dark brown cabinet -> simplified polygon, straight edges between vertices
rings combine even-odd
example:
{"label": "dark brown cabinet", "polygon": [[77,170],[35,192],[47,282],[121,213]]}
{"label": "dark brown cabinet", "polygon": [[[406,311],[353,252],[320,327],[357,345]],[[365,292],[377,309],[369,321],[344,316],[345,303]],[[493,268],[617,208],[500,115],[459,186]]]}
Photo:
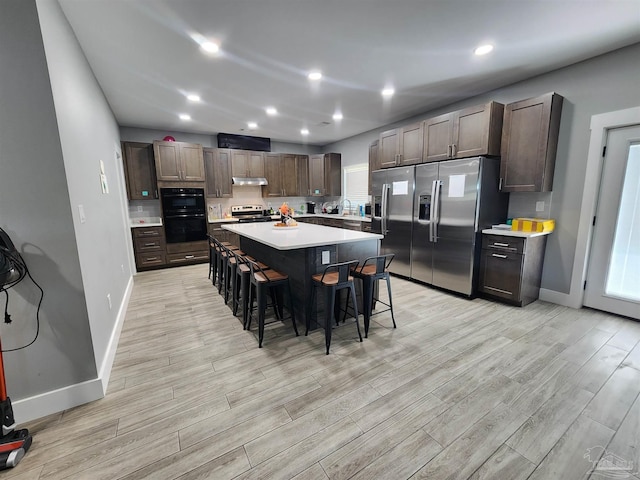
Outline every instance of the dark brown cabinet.
{"label": "dark brown cabinet", "polygon": [[298,191],[297,195],[301,196],[305,196],[310,195],[309,178],[309,159],[308,155],[296,155],[297,177],[297,181]]}
{"label": "dark brown cabinet", "polygon": [[205,181],[203,154],[202,146],[198,144],[192,144],[181,142],[154,141],[154,151],[156,172],[158,181],[180,182]]}
{"label": "dark brown cabinet", "polygon": [[124,142],[122,147],[127,194],[128,200],[137,200],[158,199],[158,194],[154,157],[153,150],[153,145],[148,143]]}
{"label": "dark brown cabinet", "polygon": [[163,227],[137,227],[131,229],[135,258],[136,266],[139,271],[154,268],[161,267],[166,264],[166,245]]}
{"label": "dark brown cabinet", "polygon": [[489,235],[485,234],[482,238],[479,290],[488,296],[498,298],[519,306],[523,306],[536,300],[539,294],[546,240],[546,235],[527,237],[518,237],[499,235]]}
{"label": "dark brown cabinet", "polygon": [[378,152],[380,168],[387,168],[391,167],[417,164],[422,162],[423,151],[423,123],[420,122],[384,132],[380,136],[378,146]]}
{"label": "dark brown cabinet", "polygon": [[166,256],[166,261],[169,266],[208,262],[209,256],[209,242],[206,240],[201,241],[174,243],[168,243],[166,246],[167,255]]}
{"label": "dark brown cabinet", "polygon": [[228,149],[203,148],[203,154],[205,167],[206,185],[206,196],[219,198],[224,197],[232,197],[231,161],[230,154]]}
{"label": "dark brown cabinet", "polygon": [[298,162],[295,154],[279,154],[269,153],[265,155],[265,176],[269,184],[263,187],[263,196],[271,197],[296,196],[300,195],[299,191],[298,170]]}
{"label": "dark brown cabinet", "polygon": [[235,245],[239,245],[239,238],[238,234],[234,233],[222,228],[222,225],[234,223],[237,222],[217,222],[215,223],[210,223],[208,226],[208,230],[209,234],[218,240],[222,242],[229,242]]}
{"label": "dark brown cabinet", "polygon": [[310,195],[315,196],[341,196],[341,155],[337,153],[328,153],[309,156],[309,183]]}
{"label": "dark brown cabinet", "polygon": [[504,106],[496,102],[491,102],[487,104],[472,107],[438,116],[424,121],[424,141],[422,161],[429,162],[484,155],[496,156],[500,154],[500,147]]}
{"label": "dark brown cabinet", "polygon": [[563,97],[554,93],[549,93],[542,96],[525,100],[507,105],[504,112],[504,126],[502,136],[501,159],[501,190],[505,192],[543,192],[552,190],[554,169],[563,100]]}
{"label": "dark brown cabinet", "polygon": [[253,178],[260,177],[265,177],[265,173],[264,156],[263,152],[256,151],[240,150],[230,149],[231,156],[232,174],[233,177]]}
{"label": "dark brown cabinet", "polygon": [[379,140],[375,140],[370,144],[369,149],[369,162],[368,185],[368,194],[372,196],[372,172],[380,169],[379,150]]}

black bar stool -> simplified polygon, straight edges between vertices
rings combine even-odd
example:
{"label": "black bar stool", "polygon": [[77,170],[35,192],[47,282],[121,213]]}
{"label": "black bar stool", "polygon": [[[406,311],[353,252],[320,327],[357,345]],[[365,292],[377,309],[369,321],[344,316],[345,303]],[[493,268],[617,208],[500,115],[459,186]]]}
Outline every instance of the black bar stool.
{"label": "black bar stool", "polygon": [[235,257],[236,263],[236,274],[232,286],[232,312],[234,316],[238,316],[238,310],[241,310],[243,329],[247,330],[247,323],[249,300],[249,290],[251,270],[248,261],[249,260],[255,261],[264,270],[268,270],[269,266],[257,261],[252,257],[247,255],[241,255],[234,251],[228,251]]}
{"label": "black bar stool", "polygon": [[219,293],[221,290],[222,270],[221,272],[223,246],[231,246],[230,242],[222,242],[212,236],[209,236],[210,244],[210,268],[212,284],[219,287],[218,289]]}
{"label": "black bar stool", "polygon": [[[257,300],[259,338],[259,348],[262,348],[262,344],[264,336],[265,317],[265,313],[268,306],[273,306],[276,318],[283,322],[283,301],[278,302],[277,297],[282,298],[282,289],[285,289],[289,300],[289,308],[290,316],[296,336],[299,335],[296,324],[290,285],[288,275],[284,274],[272,269],[265,270],[257,261],[246,259],[251,271],[248,297],[249,301],[248,317],[246,330],[250,330],[253,312],[253,297]],[[267,305],[266,297],[267,293],[267,289],[270,291],[272,300],[271,305]],[[276,290],[280,288],[279,292]]]}
{"label": "black bar stool", "polygon": [[236,274],[237,268],[237,257],[244,255],[244,252],[237,248],[234,250],[234,246],[223,246],[224,251],[223,254],[224,269],[223,288],[223,294],[225,303],[228,303],[230,297],[235,287]]}
{"label": "black bar stool", "polygon": [[[314,286],[312,298],[312,306],[315,302],[317,288],[323,288],[325,292],[325,333],[326,353],[328,356],[331,342],[332,320],[335,316],[336,324],[339,317],[340,308],[339,295],[340,290],[348,288],[350,292],[351,299],[353,303],[354,313],[359,339],[362,343],[362,338],[358,321],[358,311],[353,277],[349,274],[358,266],[358,260],[350,261],[328,265],[321,274],[312,275],[312,279]],[[310,327],[310,317],[307,318],[305,335],[307,335]],[[347,306],[349,302],[349,297],[347,297]]]}
{"label": "black bar stool", "polygon": [[227,242],[221,242],[220,245],[221,250],[220,253],[220,263],[218,267],[218,293],[225,296],[225,303],[228,299],[229,265],[229,257],[230,259],[229,251],[240,251],[239,247],[232,245]]}
{"label": "black bar stool", "polygon": [[[381,303],[389,308],[376,312],[376,314],[390,311],[394,329],[396,325],[393,311],[392,296],[388,268],[394,257],[394,253],[367,258],[363,263],[351,271],[352,275],[362,281],[365,334],[365,338],[367,338],[374,301]],[[382,279],[386,280],[389,300],[388,304],[381,301],[377,298],[374,298],[375,283]]]}

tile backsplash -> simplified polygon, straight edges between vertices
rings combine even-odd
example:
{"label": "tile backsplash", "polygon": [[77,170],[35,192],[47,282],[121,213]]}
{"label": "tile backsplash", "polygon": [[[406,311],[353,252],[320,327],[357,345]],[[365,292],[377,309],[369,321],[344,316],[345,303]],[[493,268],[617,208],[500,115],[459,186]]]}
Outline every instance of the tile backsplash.
{"label": "tile backsplash", "polygon": [[130,200],[128,208],[129,212],[129,216],[131,220],[136,220],[134,219],[140,218],[161,217],[161,209],[160,200]]}
{"label": "tile backsplash", "polygon": [[[528,218],[532,217],[549,219],[552,200],[552,192],[512,192],[510,195],[508,210],[508,218],[524,217]],[[543,202],[543,210],[538,212],[536,208],[538,202]]]}

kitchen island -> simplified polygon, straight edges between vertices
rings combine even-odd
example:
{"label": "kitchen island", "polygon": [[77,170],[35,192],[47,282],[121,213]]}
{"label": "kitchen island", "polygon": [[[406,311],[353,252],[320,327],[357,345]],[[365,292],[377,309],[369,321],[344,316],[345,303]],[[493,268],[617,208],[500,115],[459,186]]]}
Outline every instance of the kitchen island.
{"label": "kitchen island", "polygon": [[312,305],[312,285],[311,276],[317,273],[321,273],[327,264],[353,260],[363,261],[368,257],[378,255],[380,242],[382,235],[311,224],[300,223],[295,227],[274,227],[275,223],[261,222],[223,225],[223,228],[239,235],[240,241],[239,247],[247,254],[277,270],[288,275],[291,286],[293,306],[297,322],[303,326],[309,317],[312,329],[324,323],[322,296]]}

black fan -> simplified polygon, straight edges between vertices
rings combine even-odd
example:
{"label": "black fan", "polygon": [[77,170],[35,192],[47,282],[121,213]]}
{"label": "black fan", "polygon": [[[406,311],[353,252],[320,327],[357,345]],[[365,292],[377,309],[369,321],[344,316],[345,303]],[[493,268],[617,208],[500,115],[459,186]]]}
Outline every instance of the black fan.
{"label": "black fan", "polygon": [[5,290],[15,285],[21,281],[26,274],[26,266],[22,258],[15,248],[11,240],[4,230],[0,229],[0,290]]}
{"label": "black fan", "polygon": [[[0,420],[1,426],[0,439],[0,470],[14,467],[22,459],[32,443],[32,437],[27,429],[16,430],[12,407],[10,399],[7,395],[1,344],[0,342]],[[8,299],[7,290],[21,281],[28,272],[27,266],[5,231],[0,228],[0,292],[4,292]],[[5,307],[5,319],[9,318]]]}

